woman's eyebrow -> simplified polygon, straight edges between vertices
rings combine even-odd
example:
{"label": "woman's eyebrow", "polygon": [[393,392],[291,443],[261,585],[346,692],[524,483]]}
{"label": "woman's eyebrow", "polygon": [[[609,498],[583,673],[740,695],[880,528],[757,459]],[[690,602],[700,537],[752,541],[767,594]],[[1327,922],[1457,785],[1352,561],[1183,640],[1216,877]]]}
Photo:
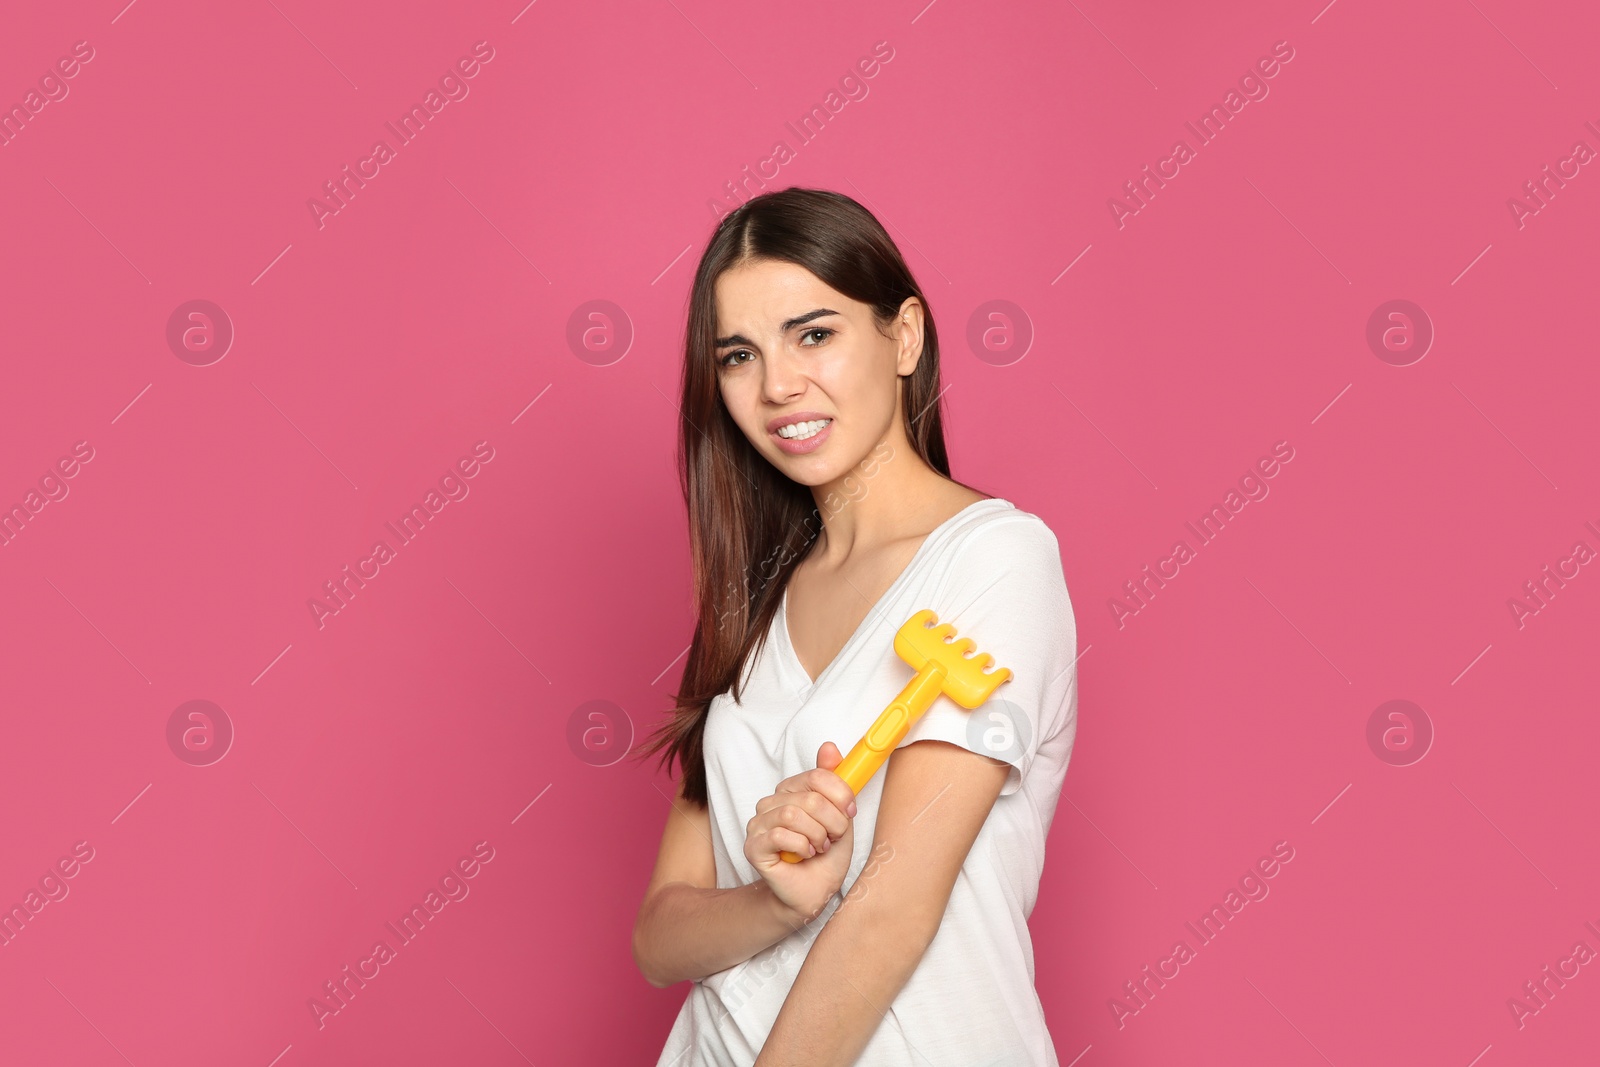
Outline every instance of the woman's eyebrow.
{"label": "woman's eyebrow", "polygon": [[[780,331],[785,333],[797,326],[802,325],[820,317],[840,314],[833,309],[819,308],[786,320],[781,324]],[[716,339],[714,345],[718,348],[739,344],[754,346],[754,342],[740,334],[734,334],[727,337]]]}

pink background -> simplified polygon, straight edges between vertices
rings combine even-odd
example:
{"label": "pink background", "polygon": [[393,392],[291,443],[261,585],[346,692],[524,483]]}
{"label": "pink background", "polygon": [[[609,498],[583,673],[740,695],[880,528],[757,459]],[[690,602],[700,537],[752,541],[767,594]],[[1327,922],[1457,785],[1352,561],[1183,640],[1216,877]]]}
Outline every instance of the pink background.
{"label": "pink background", "polygon": [[[1113,5],[605,3],[338,5],[111,1],[13,10],[0,41],[0,102],[17,103],[81,39],[95,55],[0,151],[6,321],[0,417],[0,507],[18,505],[80,440],[94,455],[0,552],[5,725],[0,903],[17,904],[81,840],[94,855],[0,952],[0,1062],[80,1064],[653,1063],[687,988],[650,989],[631,962],[629,930],[656,854],[670,779],[618,754],[664,713],[689,637],[687,542],[672,460],[684,298],[725,185],[785,141],[795,155],[768,184],[837,188],[880,213],[925,287],[942,335],[955,475],[1043,517],[1058,534],[1080,633],[1081,723],[1033,925],[1041,995],[1062,1063],[1555,1064],[1594,1047],[1600,976],[1586,965],[1520,1026],[1506,1003],[1600,928],[1594,777],[1600,579],[1587,564],[1520,627],[1507,602],[1582,542],[1600,550],[1593,309],[1600,177],[1589,163],[1520,227],[1507,202],[1600,127],[1594,12],[1579,3],[1235,4],[1211,13]],[[1269,889],[1120,1027],[1110,1003],[1280,840],[1295,850]],[[1295,54],[1221,133],[1119,229],[1107,204],[1282,40]],[[494,50],[467,86],[320,228],[307,205],[480,40]],[[307,1003],[482,841],[494,858],[322,1028]],[[1294,459],[1137,614],[1119,622],[1109,604],[1281,440]],[[307,605],[482,440],[494,458],[320,628]],[[1437,335],[1421,361],[1395,367],[1367,345],[1368,318],[1394,298],[1419,305]],[[197,298],[219,305],[236,334],[221,361],[196,367],[167,344],[167,320]],[[173,711],[191,699],[218,705],[235,733],[221,761],[192,766],[167,741]],[[894,54],[809,144],[788,129],[882,40]],[[1434,735],[1425,757],[1368,745],[1368,719],[1396,698],[1415,703]],[[967,345],[968,323],[993,299],[1016,304],[1034,336],[1025,355]],[[628,325],[592,351],[569,343],[569,319],[594,299],[617,304]],[[568,742],[583,704],[614,702],[614,732]]]}

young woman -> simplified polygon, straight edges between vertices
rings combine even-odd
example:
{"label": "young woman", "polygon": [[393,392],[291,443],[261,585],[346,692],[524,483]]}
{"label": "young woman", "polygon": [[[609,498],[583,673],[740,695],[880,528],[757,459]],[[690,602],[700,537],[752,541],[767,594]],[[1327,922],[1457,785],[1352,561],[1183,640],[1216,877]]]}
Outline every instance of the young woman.
{"label": "young woman", "polygon": [[[697,620],[675,714],[642,749],[678,762],[682,775],[632,937],[636,962],[652,986],[693,982],[658,1067],[1033,1067],[1058,1064],[1033,981],[1033,947],[1027,926],[1076,729],[1075,624],[1055,535],[1039,517],[951,479],[942,430],[937,336],[927,301],[883,226],[854,200],[833,192],[794,188],[753,198],[720,222],[694,276],[687,327],[678,458],[689,518]],[[891,646],[896,629],[925,607],[1015,675],[971,713],[941,694],[857,796],[832,770],[913,675]]]}

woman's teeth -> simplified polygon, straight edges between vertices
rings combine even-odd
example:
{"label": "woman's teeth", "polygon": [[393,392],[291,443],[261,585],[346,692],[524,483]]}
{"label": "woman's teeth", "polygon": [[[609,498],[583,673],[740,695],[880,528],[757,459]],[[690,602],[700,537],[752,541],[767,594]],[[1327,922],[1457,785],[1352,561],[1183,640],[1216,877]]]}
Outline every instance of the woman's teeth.
{"label": "woman's teeth", "polygon": [[826,419],[790,424],[780,428],[777,432],[780,437],[793,440],[802,440],[812,437],[822,429],[831,423],[832,419]]}

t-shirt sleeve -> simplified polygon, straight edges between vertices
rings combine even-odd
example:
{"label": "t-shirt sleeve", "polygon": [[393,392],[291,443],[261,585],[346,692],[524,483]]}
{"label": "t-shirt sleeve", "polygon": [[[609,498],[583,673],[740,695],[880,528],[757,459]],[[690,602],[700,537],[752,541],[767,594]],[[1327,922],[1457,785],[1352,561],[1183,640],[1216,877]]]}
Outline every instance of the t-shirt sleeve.
{"label": "t-shirt sleeve", "polygon": [[970,712],[942,693],[913,725],[897,749],[925,739],[944,741],[1012,765],[1000,794],[1005,797],[1021,788],[1042,743],[1077,725],[1068,719],[1069,699],[1076,687],[1076,624],[1066,586],[1057,537],[1044,521],[1031,513],[1021,512],[976,528],[957,545],[932,602],[924,605],[955,628],[957,641],[970,637],[976,645],[974,656],[987,652],[994,658],[987,670],[1008,667],[1013,673],[986,702]]}

